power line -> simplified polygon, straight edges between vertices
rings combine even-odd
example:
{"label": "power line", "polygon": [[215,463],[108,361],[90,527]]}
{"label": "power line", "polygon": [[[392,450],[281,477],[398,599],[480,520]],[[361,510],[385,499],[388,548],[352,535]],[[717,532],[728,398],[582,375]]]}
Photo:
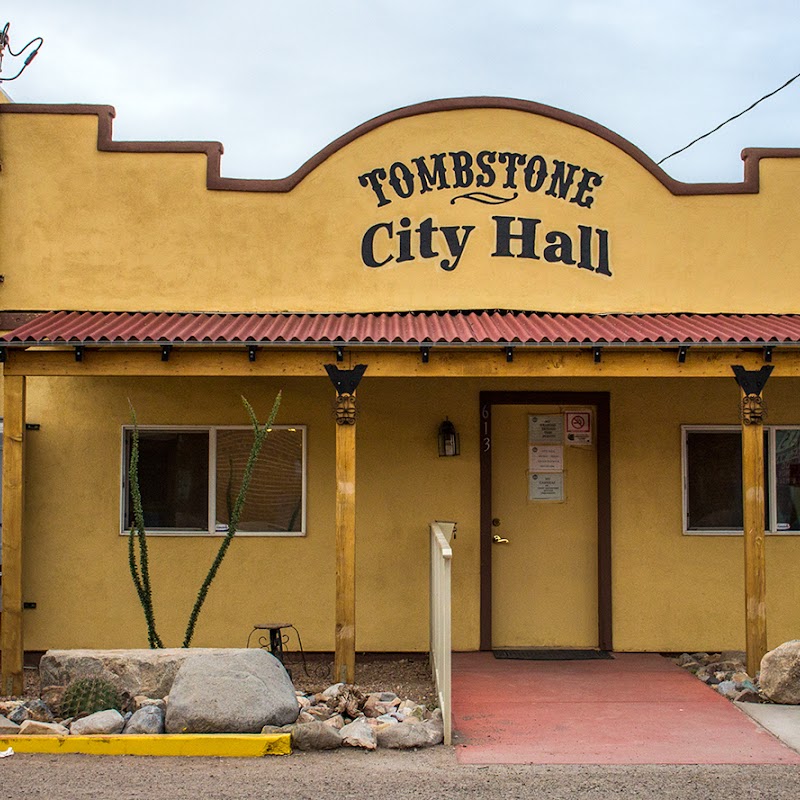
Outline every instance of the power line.
{"label": "power line", "polygon": [[724,126],[748,112],[763,101],[776,94],[791,84],[795,80],[800,77],[800,72],[787,81],[782,85],[771,92],[763,96],[742,111],[738,113],[721,123],[711,130],[696,138],[683,147],[671,153],[656,163],[660,165],[668,159],[686,150],[701,140],[709,136],[719,130]]}

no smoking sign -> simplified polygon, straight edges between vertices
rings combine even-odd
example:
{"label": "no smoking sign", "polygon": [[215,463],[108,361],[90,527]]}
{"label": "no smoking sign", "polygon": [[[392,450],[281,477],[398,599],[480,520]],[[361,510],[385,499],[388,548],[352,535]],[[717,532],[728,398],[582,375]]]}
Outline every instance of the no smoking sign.
{"label": "no smoking sign", "polygon": [[574,445],[592,445],[592,413],[588,410],[582,410],[580,411],[569,411],[565,412],[565,429],[567,442]]}

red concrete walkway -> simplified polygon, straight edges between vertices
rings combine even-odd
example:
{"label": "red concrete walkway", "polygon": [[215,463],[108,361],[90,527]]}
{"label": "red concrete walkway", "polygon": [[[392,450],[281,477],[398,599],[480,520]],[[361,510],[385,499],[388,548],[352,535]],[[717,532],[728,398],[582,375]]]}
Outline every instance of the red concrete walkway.
{"label": "red concrete walkway", "polygon": [[453,654],[453,723],[458,761],[471,764],[800,764],[800,755],[772,736],[728,701],[690,674],[657,654],[617,654],[613,660],[554,661],[496,660],[491,653]]}

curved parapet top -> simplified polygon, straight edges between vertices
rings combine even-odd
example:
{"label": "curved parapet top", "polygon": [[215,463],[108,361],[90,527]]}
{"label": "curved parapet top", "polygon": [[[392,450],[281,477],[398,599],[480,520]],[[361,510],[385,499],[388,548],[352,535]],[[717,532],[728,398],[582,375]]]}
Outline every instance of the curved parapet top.
{"label": "curved parapet top", "polygon": [[759,192],[759,163],[762,158],[800,158],[800,148],[747,148],[741,153],[744,164],[744,177],[742,182],[688,183],[675,180],[642,151],[628,140],[596,122],[582,116],[540,103],[519,99],[496,97],[466,97],[434,100],[400,108],[375,117],[342,135],[313,156],[291,175],[280,179],[247,179],[223,177],[220,172],[223,144],[213,141],[113,141],[112,125],[116,110],[110,105],[55,104],[0,104],[0,113],[35,114],[96,115],[98,119],[98,150],[105,152],[150,153],[204,153],[207,157],[207,188],[213,190],[261,192],[288,192],[296,186],[318,166],[338,151],[371,131],[398,120],[434,113],[472,109],[504,109],[539,115],[582,129],[614,145],[637,162],[674,195],[751,194]]}

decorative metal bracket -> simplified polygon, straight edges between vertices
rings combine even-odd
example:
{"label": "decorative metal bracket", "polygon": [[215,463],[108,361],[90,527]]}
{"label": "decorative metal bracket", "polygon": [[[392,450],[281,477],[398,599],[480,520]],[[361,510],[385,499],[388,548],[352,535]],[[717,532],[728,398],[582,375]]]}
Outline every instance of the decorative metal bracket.
{"label": "decorative metal bracket", "polygon": [[355,391],[367,368],[365,364],[358,364],[350,370],[341,370],[333,364],[326,364],[325,368],[332,383],[337,393],[335,408],[336,423],[340,425],[354,425],[356,418],[356,404]]}
{"label": "decorative metal bracket", "polygon": [[737,383],[745,395],[741,401],[741,418],[744,425],[762,425],[766,415],[766,405],[761,395],[763,389],[774,368],[772,365],[767,365],[756,371],[749,371],[740,365],[733,365],[732,369]]}

